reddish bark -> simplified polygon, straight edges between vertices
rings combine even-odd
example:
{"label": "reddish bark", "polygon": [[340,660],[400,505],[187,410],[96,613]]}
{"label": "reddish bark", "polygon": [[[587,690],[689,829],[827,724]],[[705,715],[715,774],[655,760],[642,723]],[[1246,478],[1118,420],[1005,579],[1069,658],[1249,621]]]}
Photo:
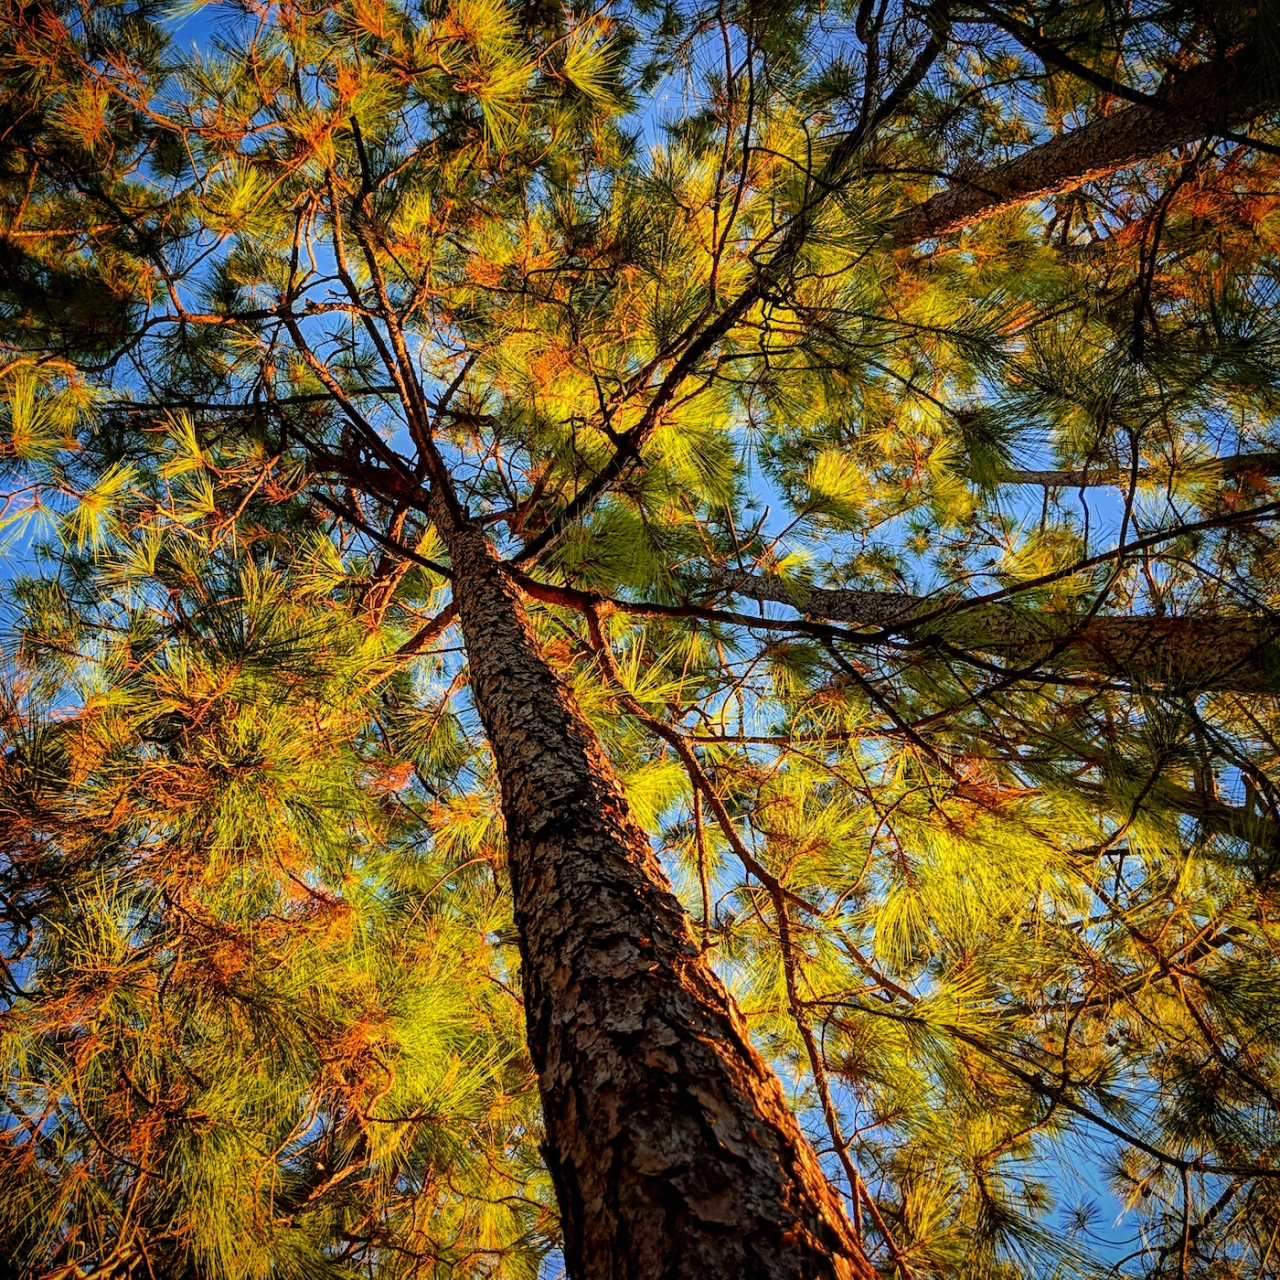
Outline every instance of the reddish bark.
{"label": "reddish bark", "polygon": [[433,514],[451,555],[455,599],[468,651],[473,694],[495,756],[501,785],[530,1047],[541,1088],[547,1131],[547,1156],[561,1206],[567,1268],[575,1280],[707,1280],[734,1277],[870,1280],[874,1276],[834,1191],[787,1106],[778,1080],[752,1047],[737,1007],[706,961],[645,833],[631,815],[610,764],[568,691],[542,657],[517,590],[484,537],[451,516],[438,500]]}
{"label": "reddish bark", "polygon": [[964,228],[981,219],[1016,206],[1064,192],[1170,150],[1248,121],[1267,106],[1247,64],[1248,51],[1239,52],[1217,64],[1192,67],[1170,85],[1161,106],[1130,105],[1028,150],[1008,162],[955,181],[953,186],[896,218],[892,228],[894,244],[905,247]]}

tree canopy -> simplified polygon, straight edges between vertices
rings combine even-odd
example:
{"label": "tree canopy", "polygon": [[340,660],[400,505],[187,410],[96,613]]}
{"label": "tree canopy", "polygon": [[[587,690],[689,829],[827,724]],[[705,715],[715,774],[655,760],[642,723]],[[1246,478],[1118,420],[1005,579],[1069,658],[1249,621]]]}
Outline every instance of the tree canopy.
{"label": "tree canopy", "polygon": [[0,13],[0,442],[7,558],[0,685],[0,1065],[0,1242],[16,1276],[535,1276],[553,1248],[578,1276],[1265,1277],[1280,1275],[1280,497],[1280,15],[1272,3],[957,0],[569,6],[474,0],[225,2],[176,16],[151,3],[6,2]]}

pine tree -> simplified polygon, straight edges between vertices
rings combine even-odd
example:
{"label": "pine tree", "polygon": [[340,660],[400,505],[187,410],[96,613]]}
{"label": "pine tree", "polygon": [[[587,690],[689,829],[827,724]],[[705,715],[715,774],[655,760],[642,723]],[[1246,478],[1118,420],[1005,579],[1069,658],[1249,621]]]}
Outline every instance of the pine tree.
{"label": "pine tree", "polygon": [[[369,2],[245,11],[208,50],[178,58],[139,14],[63,15],[57,53],[24,36],[3,74],[25,128],[6,167],[13,230],[27,228],[22,180],[45,201],[22,263],[48,262],[57,323],[8,285],[10,504],[60,522],[43,582],[24,585],[6,762],[23,797],[31,754],[56,782],[9,855],[15,957],[39,933],[38,986],[11,979],[19,1090],[64,1078],[38,1021],[56,1007],[63,1036],[93,1022],[58,986],[68,965],[41,923],[110,918],[80,884],[81,863],[121,895],[155,892],[131,849],[162,840],[168,872],[224,883],[219,845],[189,823],[180,786],[128,807],[136,835],[105,799],[153,769],[205,769],[225,717],[317,725],[290,743],[289,787],[330,789],[342,821],[304,850],[270,855],[308,889],[370,912],[373,1014],[347,1001],[350,935],[318,931],[308,973],[332,972],[333,1038],[364,1016],[451,1042],[469,1085],[444,1101],[457,1177],[420,1146],[377,1150],[378,1067],[350,1068],[325,1133],[326,1181],[297,1152],[245,1221],[331,1196],[306,1266],[508,1268],[537,1248],[533,1205],[477,1227],[485,1177],[532,1178],[497,996],[481,1004],[468,1045],[396,983],[474,990],[495,954],[422,929],[415,891],[475,936],[475,884],[449,877],[456,815],[500,812],[524,1016],[571,1275],[1023,1275],[1086,1272],[1091,1210],[1054,1234],[1044,1158],[1093,1140],[1143,1233],[1126,1265],[1139,1275],[1274,1275],[1279,1071],[1275,1000],[1274,502],[1277,26],[1266,5],[1091,6],[652,7],[576,12],[468,1],[413,10]],[[97,1187],[51,1203],[28,1267],[127,1267],[159,1230],[144,1203],[192,1180],[98,1172],[100,1146],[147,1170],[187,1140],[69,1094],[65,1184]],[[135,626],[172,632],[172,655],[135,664],[133,627],[97,611],[163,529],[178,551]],[[223,886],[226,911],[258,919],[287,888],[273,870]],[[260,1109],[289,1133],[313,1093],[306,1054]],[[448,687],[461,719],[425,700],[411,673],[435,670],[460,636],[466,659]],[[189,1209],[191,1266],[253,1272],[250,1249],[206,1244]],[[106,339],[64,264],[125,300]],[[203,680],[200,696],[163,711],[154,682],[168,663]],[[237,850],[264,842],[253,799],[232,790]],[[141,1099],[182,1128],[203,1103],[165,1100],[162,1068]],[[26,867],[59,822],[59,860],[26,902]],[[26,99],[34,64],[57,90],[37,117]],[[28,1099],[15,1168],[44,1140]],[[402,1245],[427,1211],[446,1246]],[[189,466],[155,459],[177,420]],[[1110,513],[1086,497],[1094,475],[1121,492]],[[686,86],[683,105],[648,109],[657,84]],[[94,166],[106,119],[134,122]],[[440,778],[411,752],[461,754]],[[282,1267],[288,1246],[263,1235],[256,1256]],[[295,1016],[282,987],[267,1000],[283,1027]],[[479,1124],[477,1097],[512,1118]],[[91,1242],[77,1215],[114,1224]]]}

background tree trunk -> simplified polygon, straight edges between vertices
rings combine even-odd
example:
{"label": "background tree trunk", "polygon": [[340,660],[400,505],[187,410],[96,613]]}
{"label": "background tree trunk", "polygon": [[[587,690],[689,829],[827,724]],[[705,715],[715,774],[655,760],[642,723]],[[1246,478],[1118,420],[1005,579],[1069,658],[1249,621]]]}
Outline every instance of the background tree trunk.
{"label": "background tree trunk", "polygon": [[874,1276],[842,1207],[787,1106],[779,1082],[750,1044],[741,1015],[706,961],[645,833],[630,814],[612,768],[569,693],[542,657],[517,591],[485,538],[451,516],[438,498],[432,512],[451,555],[456,603],[468,651],[473,695],[498,765],[522,964],[529,1044],[540,1082],[547,1130],[547,1157],[562,1211],[566,1265],[574,1280],[727,1280],[731,1277],[869,1279]]}

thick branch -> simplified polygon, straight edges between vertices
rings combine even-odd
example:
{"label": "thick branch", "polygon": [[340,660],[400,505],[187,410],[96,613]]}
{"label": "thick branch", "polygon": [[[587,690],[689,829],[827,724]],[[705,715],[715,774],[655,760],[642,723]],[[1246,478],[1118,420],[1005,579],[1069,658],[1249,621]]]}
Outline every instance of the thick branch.
{"label": "thick branch", "polygon": [[902,247],[952,232],[1006,209],[1075,189],[1083,184],[1249,120],[1274,104],[1261,96],[1257,78],[1249,74],[1248,51],[1240,51],[1219,63],[1194,66],[1167,85],[1156,105],[1133,104],[1029,150],[1007,162],[964,179],[896,218],[891,231],[895,245]]}
{"label": "thick branch", "polygon": [[[1179,617],[1135,616],[1098,616],[1078,618],[1070,614],[1019,610],[1002,604],[984,605],[949,618],[937,616],[938,601],[901,593],[823,588],[736,572],[722,579],[736,594],[760,601],[789,605],[810,616],[896,632],[904,632],[1011,661],[1031,669],[1038,661],[1059,671],[1208,690],[1247,692],[1280,692],[1279,622],[1242,615]],[[915,619],[927,613],[933,620],[916,635]]]}
{"label": "thick branch", "polygon": [[[1007,469],[999,475],[999,483],[1039,486],[1049,488],[1072,488],[1113,486],[1127,488],[1133,478],[1130,468],[1106,465],[1071,470],[1039,470]],[[1257,452],[1237,454],[1205,461],[1203,465],[1214,469],[1226,479],[1253,474],[1271,477],[1280,476],[1280,453]],[[1168,477],[1168,471],[1145,468],[1138,471],[1138,479],[1143,482],[1160,481]]]}

